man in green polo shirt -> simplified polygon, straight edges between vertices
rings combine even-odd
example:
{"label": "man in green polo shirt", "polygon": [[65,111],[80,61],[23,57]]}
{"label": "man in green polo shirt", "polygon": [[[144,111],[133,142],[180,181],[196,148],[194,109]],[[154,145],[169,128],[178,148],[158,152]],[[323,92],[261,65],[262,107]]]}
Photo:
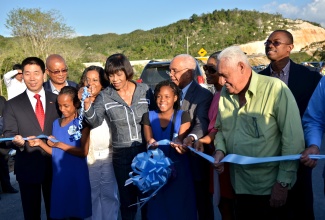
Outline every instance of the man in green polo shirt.
{"label": "man in green polo shirt", "polygon": [[[279,79],[260,75],[252,71],[246,56],[237,45],[225,49],[219,54],[217,68],[220,76],[224,77],[226,82],[221,94],[219,105],[219,112],[215,126],[218,130],[215,141],[216,152],[215,157],[215,166],[218,172],[223,172],[223,164],[219,163],[226,154],[235,154],[254,157],[265,157],[298,154],[304,150],[304,137],[298,108],[294,97],[286,85]],[[273,219],[287,215],[285,207],[288,192],[296,180],[296,173],[299,161],[285,161],[248,165],[242,165],[230,164],[231,183],[236,193],[236,206],[235,211],[238,219]]]}

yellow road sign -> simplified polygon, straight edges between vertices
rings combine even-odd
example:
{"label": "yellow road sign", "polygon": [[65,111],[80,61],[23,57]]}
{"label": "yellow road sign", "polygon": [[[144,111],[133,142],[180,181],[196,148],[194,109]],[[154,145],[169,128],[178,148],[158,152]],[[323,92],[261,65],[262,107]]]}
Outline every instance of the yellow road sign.
{"label": "yellow road sign", "polygon": [[204,56],[208,53],[207,52],[204,48],[201,48],[198,52],[199,55],[203,57]]}

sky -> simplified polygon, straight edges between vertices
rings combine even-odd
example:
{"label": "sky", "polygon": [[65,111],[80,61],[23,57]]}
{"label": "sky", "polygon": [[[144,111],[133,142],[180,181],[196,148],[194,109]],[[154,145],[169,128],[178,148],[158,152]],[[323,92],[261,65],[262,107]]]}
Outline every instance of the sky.
{"label": "sky", "polygon": [[168,25],[176,22],[182,19],[188,19],[194,14],[211,13],[215,10],[228,9],[255,10],[260,12],[277,13],[282,14],[284,18],[298,19],[302,19],[319,23],[325,28],[325,0],[293,0],[277,1],[255,0],[234,0],[230,1],[220,0],[164,0],[160,1],[152,0],[122,0],[118,1],[106,0],[79,0],[75,1],[71,0],[0,0],[0,35],[7,37],[11,37],[11,31],[5,27],[8,14],[11,10],[21,8],[38,8],[45,12],[53,10],[57,10],[64,19],[64,23],[73,28],[78,36],[89,36],[95,34],[115,33],[120,34],[129,33],[135,30],[149,30],[154,28]]}

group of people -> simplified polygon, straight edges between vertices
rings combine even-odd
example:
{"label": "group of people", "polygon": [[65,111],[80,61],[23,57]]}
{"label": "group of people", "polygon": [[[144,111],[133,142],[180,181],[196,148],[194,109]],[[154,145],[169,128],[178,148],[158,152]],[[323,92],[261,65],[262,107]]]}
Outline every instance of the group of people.
{"label": "group of people", "polygon": [[[214,94],[199,85],[194,78],[196,59],[187,54],[176,55],[170,63],[170,80],[159,82],[153,91],[145,84],[133,81],[134,70],[125,54],[113,54],[107,58],[104,69],[97,66],[91,66],[85,69],[78,84],[67,80],[68,66],[63,58],[56,54],[50,55],[45,62],[36,57],[28,57],[23,61],[19,71],[15,70],[10,74],[13,86],[23,82],[26,88],[14,95],[7,101],[3,112],[4,126],[3,131],[4,137],[15,137],[1,148],[16,149],[15,172],[19,186],[25,219],[40,219],[42,194],[48,219],[136,219],[137,203],[146,196],[134,185],[124,185],[132,171],[131,162],[140,153],[158,148],[172,161],[171,174],[166,184],[141,209],[142,219],[187,219],[214,220],[214,207],[218,206],[223,219],[314,219],[311,177],[312,168],[316,166],[317,161],[309,158],[309,154],[318,154],[324,128],[324,115],[325,108],[320,100],[325,99],[325,91],[322,87],[321,75],[293,62],[289,57],[294,46],[291,32],[276,29],[265,42],[265,53],[272,63],[259,74],[253,71],[244,52],[237,46],[232,46],[212,54],[203,67],[207,82],[215,87]],[[302,153],[300,161],[285,161],[246,165],[220,162],[228,153],[254,157],[265,157],[290,155]],[[214,164],[191,152],[188,145],[215,158]],[[169,139],[171,144],[159,145],[159,140]],[[44,73],[50,77],[44,84]]]}
{"label": "group of people", "polygon": [[[313,196],[311,180],[311,167],[315,166],[316,161],[309,158],[309,154],[318,154],[321,140],[320,134],[316,139],[315,133],[305,128],[309,125],[310,129],[320,129],[318,133],[324,134],[321,126],[310,126],[311,118],[316,119],[323,116],[319,114],[321,110],[320,97],[315,102],[319,108],[311,110],[312,102],[315,98],[318,89],[321,85],[321,75],[293,62],[289,57],[294,45],[292,34],[285,30],[276,30],[270,34],[265,43],[265,53],[271,62],[268,67],[258,74],[252,70],[243,52],[237,47],[231,47],[222,51],[218,58],[219,60],[217,67],[219,75],[223,77],[226,82],[219,101],[219,112],[215,126],[218,130],[215,140],[216,153],[215,158],[215,166],[220,173],[224,172],[225,167],[220,161],[228,154],[236,154],[255,157],[283,156],[287,155],[302,154],[300,161],[285,161],[247,165],[230,164],[230,180],[235,194],[234,198],[235,202],[234,215],[235,219],[314,219],[313,204]],[[312,116],[306,120],[307,115]]]}
{"label": "group of people", "polygon": [[[6,142],[4,148],[12,148],[17,150],[15,158],[14,172],[19,185],[22,204],[25,219],[40,219],[41,213],[41,196],[43,196],[48,219],[63,219],[67,218],[78,219],[117,219],[119,206],[118,189],[112,165],[112,152],[110,138],[110,131],[108,126],[104,121],[101,127],[92,129],[88,124],[79,121],[80,100],[78,96],[78,88],[87,87],[93,100],[109,84],[103,68],[95,66],[91,66],[85,69],[80,80],[79,85],[67,80],[68,68],[65,59],[56,53],[48,57],[45,63],[37,57],[28,57],[22,62],[21,66],[23,81],[27,89],[6,102],[3,114],[4,124],[3,132],[5,137],[14,137],[13,142]],[[74,128],[79,128],[81,133],[81,139],[71,138]],[[36,138],[41,134],[49,136],[49,140]],[[45,73],[47,73],[50,79],[44,83]],[[60,142],[51,142],[56,139]],[[108,137],[103,139],[101,135]]]}

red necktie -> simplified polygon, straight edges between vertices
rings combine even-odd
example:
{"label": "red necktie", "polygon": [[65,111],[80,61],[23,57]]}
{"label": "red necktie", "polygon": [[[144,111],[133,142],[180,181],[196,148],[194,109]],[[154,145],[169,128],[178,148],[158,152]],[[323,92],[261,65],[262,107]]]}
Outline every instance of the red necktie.
{"label": "red necktie", "polygon": [[41,96],[39,94],[35,94],[34,97],[35,99],[36,97],[37,101],[35,109],[35,113],[39,123],[42,130],[44,129],[44,125],[45,117],[44,111],[42,103],[40,99]]}

